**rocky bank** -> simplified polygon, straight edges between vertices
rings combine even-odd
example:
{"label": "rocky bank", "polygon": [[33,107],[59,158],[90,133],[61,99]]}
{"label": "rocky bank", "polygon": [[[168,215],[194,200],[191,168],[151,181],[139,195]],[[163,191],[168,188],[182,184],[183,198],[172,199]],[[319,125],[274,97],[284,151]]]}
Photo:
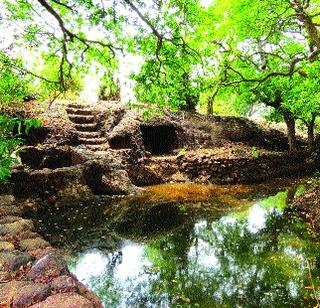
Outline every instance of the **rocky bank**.
{"label": "rocky bank", "polygon": [[310,189],[300,196],[294,199],[291,205],[291,210],[297,215],[303,219],[303,221],[306,221],[311,230],[316,236],[320,236],[320,188],[319,183],[316,183],[314,187]]}
{"label": "rocky bank", "polygon": [[89,198],[95,195],[124,195],[138,192],[142,186],[171,182],[193,182],[206,184],[257,183],[277,177],[300,176],[313,173],[318,167],[319,163],[318,155],[303,150],[304,143],[300,140],[301,152],[289,154],[286,136],[278,131],[264,128],[246,118],[211,116],[209,117],[187,112],[169,113],[146,120],[135,110],[131,110],[116,102],[99,102],[91,105],[83,102],[57,101],[48,111],[40,115],[44,123],[41,128],[32,130],[27,137],[27,144],[20,154],[21,164],[16,167],[9,182],[1,187],[2,193],[11,194],[18,198],[44,198],[51,202],[64,198]]}
{"label": "rocky bank", "polygon": [[11,196],[1,196],[0,201],[0,307],[6,307],[25,308],[23,307],[46,308],[59,307],[63,308],[80,307],[87,308],[102,307],[100,300],[73,276],[69,271],[63,259],[56,250],[35,231],[33,220],[23,219],[23,208],[15,204]]}

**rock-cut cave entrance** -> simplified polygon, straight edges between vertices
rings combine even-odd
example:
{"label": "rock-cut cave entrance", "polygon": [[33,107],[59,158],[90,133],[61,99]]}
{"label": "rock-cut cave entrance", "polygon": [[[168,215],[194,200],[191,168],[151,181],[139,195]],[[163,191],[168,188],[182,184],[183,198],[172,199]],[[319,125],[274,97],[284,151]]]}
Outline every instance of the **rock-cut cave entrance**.
{"label": "rock-cut cave entrance", "polygon": [[159,155],[170,154],[174,150],[176,146],[177,140],[176,130],[174,126],[170,125],[143,125],[139,128],[141,128],[142,136],[144,144],[145,149],[154,155]]}

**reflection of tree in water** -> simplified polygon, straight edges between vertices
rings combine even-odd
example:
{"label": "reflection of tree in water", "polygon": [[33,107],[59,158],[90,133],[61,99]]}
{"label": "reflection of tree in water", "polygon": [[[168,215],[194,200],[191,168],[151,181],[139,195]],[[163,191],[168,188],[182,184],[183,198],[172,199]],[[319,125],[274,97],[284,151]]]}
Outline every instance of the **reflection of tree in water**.
{"label": "reflection of tree in water", "polygon": [[[168,294],[170,306],[189,307],[196,304],[202,307],[214,307],[218,306],[229,307],[243,306],[248,307],[305,307],[313,303],[312,292],[303,286],[310,285],[306,264],[306,257],[316,260],[320,257],[317,244],[313,245],[304,226],[300,223],[285,224],[283,219],[278,210],[270,210],[263,227],[257,230],[251,229],[247,218],[227,221],[222,220],[216,221],[211,224],[203,222],[193,229],[184,228],[175,233],[153,243],[146,248],[145,255],[152,263],[152,270],[158,273],[158,279],[152,282],[152,298],[158,298],[160,294]],[[275,198],[263,203],[265,209],[270,208],[270,203],[274,204]],[[317,274],[315,269],[314,276]]]}
{"label": "reflection of tree in water", "polygon": [[[237,222],[233,224],[217,224],[213,226],[213,231],[214,239],[211,243],[216,251],[219,267],[218,275],[211,282],[216,285],[216,289],[214,293],[218,302],[230,306],[234,306],[242,301],[246,304],[250,306],[260,307],[272,303],[293,303],[294,301],[288,288],[288,283],[292,277],[299,278],[299,273],[302,269],[299,260],[294,259],[286,255],[279,243],[279,237],[281,228],[278,214],[272,214],[268,219],[265,227],[260,232],[256,233],[250,232],[246,223],[242,224]],[[302,288],[301,281],[295,280],[299,285],[298,289]]]}
{"label": "reflection of tree in water", "polygon": [[[97,246],[105,261],[104,265],[97,265],[99,270],[96,276],[91,278],[88,286],[96,292],[108,307],[262,307],[306,307],[315,306],[306,264],[306,258],[310,259],[313,280],[316,287],[320,285],[318,260],[320,260],[319,245],[307,232],[303,224],[282,214],[288,197],[288,193],[280,193],[275,196],[267,198],[242,212],[233,212],[219,220],[206,215],[206,220],[193,222],[194,217],[166,235],[150,233],[146,244],[124,243],[120,241],[113,250],[118,250],[112,253],[101,244]],[[86,231],[85,239],[97,238],[97,245],[102,236],[106,237],[108,233],[103,224],[98,223],[99,227],[90,226]],[[82,256],[74,259],[74,266],[80,265]],[[137,251],[125,250],[131,247],[139,247]],[[129,273],[122,270],[134,267],[133,271]],[[136,260],[131,267],[132,259]],[[92,267],[96,266],[93,260]]]}
{"label": "reflection of tree in water", "polygon": [[145,257],[151,261],[152,265],[151,270],[158,272],[158,279],[152,284],[151,291],[154,298],[157,298],[160,294],[165,293],[169,295],[169,302],[172,303],[176,295],[180,293],[173,294],[170,290],[182,289],[180,290],[186,289],[189,283],[188,278],[188,253],[194,240],[194,236],[193,225],[185,225],[176,232],[169,235],[162,239],[156,241],[146,247],[145,252]]}
{"label": "reflection of tree in water", "polygon": [[120,290],[116,288],[116,282],[114,278],[115,276],[115,272],[117,265],[121,264],[122,260],[122,251],[116,251],[118,252],[108,254],[108,262],[109,266],[106,267],[102,275],[91,281],[92,289],[94,289],[100,298],[107,302],[109,306],[115,307],[119,303],[121,298],[121,294]]}
{"label": "reflection of tree in water", "polygon": [[[116,284],[115,273],[118,265],[122,263],[122,251],[118,251],[111,253],[104,252],[100,249],[95,251],[97,254],[101,254],[105,260],[106,266],[104,267],[99,275],[90,277],[88,285],[89,288],[95,291],[95,292],[100,298],[104,303],[108,305],[107,307],[116,307],[120,302],[122,294],[121,295],[121,290],[117,288]],[[69,257],[68,261],[68,265],[71,271],[72,271],[76,268],[77,264],[81,263],[86,255],[87,254],[78,255],[80,254],[76,254]],[[96,266],[93,261],[92,268]]]}

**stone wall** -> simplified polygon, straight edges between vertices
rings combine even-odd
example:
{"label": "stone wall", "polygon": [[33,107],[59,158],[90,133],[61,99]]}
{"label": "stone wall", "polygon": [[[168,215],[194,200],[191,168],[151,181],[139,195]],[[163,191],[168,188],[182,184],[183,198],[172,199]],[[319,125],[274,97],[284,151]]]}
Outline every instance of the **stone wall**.
{"label": "stone wall", "polygon": [[313,161],[308,160],[309,155],[305,153],[284,153],[280,154],[274,154],[264,155],[255,159],[253,157],[243,158],[217,158],[208,155],[204,156],[187,158],[181,157],[178,162],[179,169],[188,176],[189,179],[196,182],[207,182],[219,184],[242,183],[252,183],[261,182],[269,179],[281,177],[301,176],[312,173],[316,167]]}
{"label": "stone wall", "polygon": [[176,182],[191,182],[207,184],[213,183],[218,184],[255,183],[260,183],[267,180],[283,177],[297,177],[312,174],[319,169],[319,161],[306,152],[294,153],[285,153],[265,154],[255,159],[251,156],[233,157],[220,157],[215,155],[205,154],[202,155],[197,152],[174,157],[152,158],[136,167],[135,171],[133,179],[140,179],[139,184],[147,186],[153,184],[153,178],[157,183]]}

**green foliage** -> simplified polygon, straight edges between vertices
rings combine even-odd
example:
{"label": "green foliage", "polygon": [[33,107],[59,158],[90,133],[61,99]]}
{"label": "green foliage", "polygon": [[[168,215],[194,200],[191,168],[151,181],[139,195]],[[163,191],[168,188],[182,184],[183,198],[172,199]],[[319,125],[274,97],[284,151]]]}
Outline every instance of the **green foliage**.
{"label": "green foliage", "polygon": [[21,142],[22,141],[18,138],[13,137],[13,130],[16,123],[16,119],[14,118],[4,116],[0,114],[0,183],[9,176],[11,171],[11,166],[16,162],[16,158],[14,158],[13,154],[18,148]]}
{"label": "green foliage", "polygon": [[102,82],[100,86],[99,98],[103,100],[119,100],[120,98],[120,89],[119,80],[114,81],[114,77],[111,71],[107,71],[103,76],[102,78]]}
{"label": "green foliage", "polygon": [[187,206],[183,204],[180,204],[179,207],[180,212],[186,214],[187,212]]}
{"label": "green foliage", "polygon": [[252,147],[251,151],[252,155],[252,156],[254,159],[258,159],[260,156],[261,155],[259,149],[255,148],[257,147]]}
{"label": "green foliage", "polygon": [[204,43],[204,36],[210,32],[208,28],[203,27],[203,23],[208,21],[208,17],[203,7],[196,1],[192,1],[178,2],[170,1],[168,6],[163,6],[157,11],[155,21],[158,25],[157,30],[161,33],[167,33],[160,42],[150,34],[146,35],[142,32],[139,32],[138,36],[141,46],[139,55],[143,57],[145,60],[139,73],[131,76],[137,83],[135,90],[137,98],[146,105],[154,104],[163,109],[168,107],[174,110],[184,109],[193,110],[199,101],[200,95],[206,85],[207,77],[203,75],[202,58],[201,52],[206,52]]}
{"label": "green foliage", "polygon": [[28,93],[28,84],[30,80],[22,73],[16,70],[11,67],[11,61],[8,56],[4,53],[0,51],[0,106],[16,103],[22,100],[24,96]]}
{"label": "green foliage", "polygon": [[263,207],[265,209],[271,209],[275,207],[276,205],[276,208],[282,211],[284,210],[287,204],[288,192],[284,191],[286,192],[280,192],[274,196],[268,197],[261,201],[261,207]]}
{"label": "green foliage", "polygon": [[[28,136],[29,133],[31,128],[39,128],[41,125],[41,120],[37,119],[26,119],[22,121],[25,126],[25,132]],[[20,134],[21,130],[19,133]]]}
{"label": "green foliage", "polygon": [[178,155],[180,156],[184,156],[186,153],[186,148],[180,148],[178,151]]}
{"label": "green foliage", "polygon": [[295,193],[294,197],[298,197],[304,194],[307,190],[306,186],[304,185],[299,185]]}
{"label": "green foliage", "polygon": [[[19,117],[13,117],[2,115],[0,115],[0,183],[4,181],[11,173],[11,169],[13,164],[17,163],[17,156],[19,151],[19,147],[23,141],[20,137],[22,133],[28,134],[31,128],[38,128],[41,124],[40,120],[36,119],[23,119]],[[22,131],[22,127],[24,127],[24,131]]]}

